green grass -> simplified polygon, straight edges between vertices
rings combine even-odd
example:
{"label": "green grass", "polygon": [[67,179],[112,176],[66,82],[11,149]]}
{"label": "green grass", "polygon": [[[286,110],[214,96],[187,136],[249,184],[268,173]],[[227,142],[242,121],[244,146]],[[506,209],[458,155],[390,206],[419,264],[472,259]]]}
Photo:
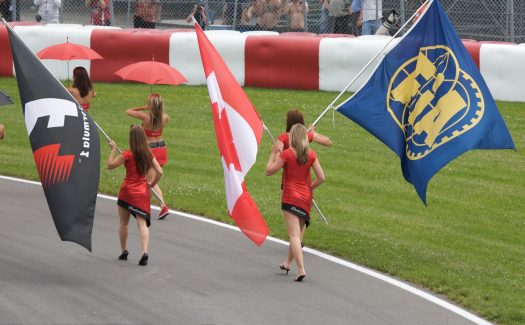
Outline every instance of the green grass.
{"label": "green grass", "polygon": [[[477,150],[466,153],[443,168],[430,182],[427,195],[428,207],[423,206],[412,186],[403,180],[398,157],[372,136],[342,115],[336,113],[333,128],[331,112],[319,122],[317,130],[331,137],[334,147],[325,148],[314,145],[326,174],[326,182],[315,193],[316,200],[331,224],[325,226],[313,211],[313,225],[308,230],[305,241],[307,245],[415,283],[442,295],[487,319],[502,324],[525,324],[525,156],[522,149],[525,145],[525,104],[500,102],[499,107],[515,141],[517,152],[510,150]],[[225,202],[223,173],[216,143],[206,87],[170,86],[154,86],[153,90],[162,94],[171,120],[163,135],[168,144],[169,160],[160,184],[170,207],[230,223]],[[0,173],[37,180],[37,176],[22,116],[16,83],[13,78],[0,78],[0,88],[13,95],[16,105],[0,108],[0,122],[6,125],[6,139],[0,142]],[[121,147],[126,148],[128,127],[134,121],[123,113],[126,108],[143,104],[150,90],[149,85],[96,84],[97,96],[91,110],[92,116]],[[259,89],[245,89],[266,124],[275,136],[285,128],[285,112],[292,107],[300,108],[311,123],[335,97],[336,93]],[[264,177],[264,169],[272,143],[265,134],[259,150],[258,161],[247,177],[247,185],[267,222],[272,236],[287,239],[279,202],[280,176]],[[102,142],[100,192],[116,194],[123,178],[124,169],[109,172],[104,168],[109,146]]]}

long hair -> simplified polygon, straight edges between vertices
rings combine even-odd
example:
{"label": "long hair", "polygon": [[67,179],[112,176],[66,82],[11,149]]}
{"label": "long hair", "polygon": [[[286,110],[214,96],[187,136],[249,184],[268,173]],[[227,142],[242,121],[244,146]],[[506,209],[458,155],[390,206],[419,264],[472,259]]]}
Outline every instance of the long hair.
{"label": "long hair", "polygon": [[290,132],[291,129],[293,125],[298,123],[304,125],[304,117],[302,113],[297,109],[292,109],[287,112],[286,131],[286,132]]}
{"label": "long hair", "polygon": [[73,71],[73,88],[75,88],[79,89],[80,95],[82,97],[84,97],[88,95],[90,90],[92,90],[92,83],[86,70],[84,67],[76,67]]}
{"label": "long hair", "polygon": [[150,115],[150,124],[152,130],[159,130],[162,128],[163,110],[163,102],[162,97],[158,94],[155,93],[148,96],[148,104]]}
{"label": "long hair", "polygon": [[296,152],[297,161],[300,165],[304,164],[308,161],[309,143],[307,135],[307,131],[304,125],[297,123],[292,126],[290,132],[290,147],[294,148]]}
{"label": "long hair", "polygon": [[145,175],[152,166],[153,156],[149,147],[147,143],[146,138],[143,127],[138,125],[134,125],[130,128],[129,137],[129,141],[130,149],[134,157],[139,174]]}

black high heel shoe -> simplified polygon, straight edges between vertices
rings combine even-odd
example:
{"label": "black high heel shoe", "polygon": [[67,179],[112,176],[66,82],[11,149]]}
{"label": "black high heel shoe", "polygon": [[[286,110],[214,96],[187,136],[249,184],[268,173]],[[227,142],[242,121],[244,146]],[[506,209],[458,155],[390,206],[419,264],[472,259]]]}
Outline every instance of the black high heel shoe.
{"label": "black high heel shoe", "polygon": [[306,276],[305,274],[301,274],[303,275],[299,275],[293,280],[297,282],[302,282],[303,280]]}
{"label": "black high heel shoe", "polygon": [[144,253],[141,258],[138,264],[143,266],[147,265],[148,261],[148,253]]}
{"label": "black high heel shoe", "polygon": [[288,275],[288,273],[290,270],[289,266],[288,269],[284,264],[280,264],[279,267],[280,269],[286,271],[286,275]]}
{"label": "black high heel shoe", "polygon": [[130,253],[126,250],[123,250],[121,254],[118,258],[120,260],[126,260],[129,258],[127,258],[129,254]]}

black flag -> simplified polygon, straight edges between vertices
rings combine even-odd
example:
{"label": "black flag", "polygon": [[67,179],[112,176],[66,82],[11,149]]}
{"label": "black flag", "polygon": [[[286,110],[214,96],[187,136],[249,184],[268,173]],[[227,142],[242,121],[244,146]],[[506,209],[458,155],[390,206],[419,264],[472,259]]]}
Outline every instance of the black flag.
{"label": "black flag", "polygon": [[91,251],[91,238],[100,170],[100,149],[98,133],[94,122],[63,86],[47,69],[6,23],[10,40],[17,82],[26,125],[36,165],[51,214],[61,240],[76,242]]}

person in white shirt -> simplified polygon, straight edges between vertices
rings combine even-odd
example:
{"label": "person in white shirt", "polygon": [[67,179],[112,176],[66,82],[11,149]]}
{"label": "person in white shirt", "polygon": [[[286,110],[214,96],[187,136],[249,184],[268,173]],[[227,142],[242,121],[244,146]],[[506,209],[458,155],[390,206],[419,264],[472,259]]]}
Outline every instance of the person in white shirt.
{"label": "person in white shirt", "polygon": [[37,18],[37,21],[40,21],[44,23],[59,23],[59,10],[61,6],[61,0],[34,0],[34,5],[39,7]]}
{"label": "person in white shirt", "polygon": [[382,15],[382,0],[362,0],[361,14],[360,19],[362,23],[362,30],[361,35],[374,35],[383,22],[381,21]]}

